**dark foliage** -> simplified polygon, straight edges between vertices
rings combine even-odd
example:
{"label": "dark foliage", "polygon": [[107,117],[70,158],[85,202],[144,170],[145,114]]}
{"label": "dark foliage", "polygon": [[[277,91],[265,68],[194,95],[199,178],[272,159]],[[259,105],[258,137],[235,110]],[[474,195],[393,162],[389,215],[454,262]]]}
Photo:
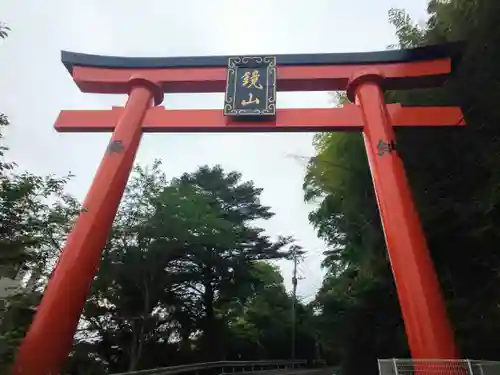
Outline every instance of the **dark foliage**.
{"label": "dark foliage", "polygon": [[[397,132],[398,141],[449,309],[464,358],[496,359],[500,344],[499,340],[500,262],[499,252],[500,198],[500,130],[499,92],[500,72],[497,67],[500,60],[500,31],[496,24],[500,18],[500,2],[493,0],[430,1],[429,6],[430,18],[425,28],[416,27],[403,10],[391,10],[390,17],[403,48],[448,41],[467,40],[465,53],[454,77],[442,89],[387,92],[387,101],[411,105],[462,105],[467,123],[467,128],[445,129],[402,129]],[[330,245],[325,264],[329,272],[315,303],[322,309],[321,320],[324,345],[328,348],[331,358],[341,362],[345,374],[377,374],[376,359],[408,356],[408,350],[379,220],[362,140],[358,134],[323,134],[316,137],[318,155],[311,160],[304,186],[307,200],[319,199],[320,206],[310,217],[318,232]]]}

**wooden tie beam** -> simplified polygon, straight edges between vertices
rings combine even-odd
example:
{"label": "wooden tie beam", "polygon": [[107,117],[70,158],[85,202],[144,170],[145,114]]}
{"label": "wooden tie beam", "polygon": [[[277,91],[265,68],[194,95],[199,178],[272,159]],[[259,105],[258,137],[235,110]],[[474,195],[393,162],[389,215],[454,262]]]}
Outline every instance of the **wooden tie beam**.
{"label": "wooden tie beam", "polygon": [[[363,127],[362,113],[357,105],[349,104],[339,108],[301,109],[278,109],[275,121],[236,122],[224,116],[221,110],[169,110],[162,107],[151,108],[146,113],[142,126],[142,131],[152,133],[169,132],[311,132],[334,131],[362,131]],[[460,108],[455,107],[404,107],[398,104],[388,104],[387,109],[392,123],[394,127],[439,126],[460,126],[465,125]],[[61,112],[55,123],[55,129],[59,132],[112,132],[118,120],[124,111],[124,107],[114,107],[110,110],[65,110]]]}

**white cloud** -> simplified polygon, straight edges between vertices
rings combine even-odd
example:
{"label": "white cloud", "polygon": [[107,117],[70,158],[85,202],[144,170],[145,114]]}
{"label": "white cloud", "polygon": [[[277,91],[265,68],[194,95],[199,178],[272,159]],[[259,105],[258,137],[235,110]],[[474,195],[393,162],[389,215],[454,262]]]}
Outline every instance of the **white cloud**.
{"label": "white cloud", "polygon": [[[64,174],[71,170],[77,176],[68,188],[80,198],[84,197],[105,148],[109,135],[99,134],[58,134],[51,128],[60,109],[95,109],[124,104],[124,96],[101,96],[80,93],[60,62],[60,49],[88,53],[131,56],[176,56],[234,54],[322,53],[379,50],[394,42],[393,30],[387,21],[387,9],[395,6],[407,9],[418,20],[424,18],[427,0],[353,0],[349,2],[329,0],[255,0],[251,2],[228,0],[191,0],[175,1],[153,0],[22,0],[0,2],[0,17],[12,27],[11,37],[0,45],[0,109],[9,115],[13,125],[6,134],[12,150],[10,154],[22,168],[41,174],[53,173]],[[312,155],[311,134],[145,134],[136,162],[143,164],[149,163],[155,158],[163,158],[166,172],[171,176],[193,170],[200,164],[221,164],[224,168],[241,171],[245,179],[251,179],[264,189],[262,203],[272,206],[277,215],[265,227],[270,234],[294,235],[309,254],[298,272],[306,279],[299,281],[299,295],[311,297],[321,284],[320,255],[325,246],[316,236],[307,219],[310,208],[303,203],[302,184],[304,165],[289,155]],[[222,108],[222,94],[200,95],[166,95],[164,104],[170,108]],[[329,99],[325,93],[279,93],[279,107],[326,107]],[[291,264],[281,263],[287,286],[291,285]]]}

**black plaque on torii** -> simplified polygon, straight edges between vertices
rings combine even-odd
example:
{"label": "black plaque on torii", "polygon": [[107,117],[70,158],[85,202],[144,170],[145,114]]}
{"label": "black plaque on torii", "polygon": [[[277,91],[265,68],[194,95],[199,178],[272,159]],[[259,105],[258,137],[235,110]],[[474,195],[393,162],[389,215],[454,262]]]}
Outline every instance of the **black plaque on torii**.
{"label": "black plaque on torii", "polygon": [[260,57],[229,57],[228,65],[224,109],[224,115],[240,120],[248,120],[252,121],[273,119],[276,114],[276,57],[272,56],[264,56]]}

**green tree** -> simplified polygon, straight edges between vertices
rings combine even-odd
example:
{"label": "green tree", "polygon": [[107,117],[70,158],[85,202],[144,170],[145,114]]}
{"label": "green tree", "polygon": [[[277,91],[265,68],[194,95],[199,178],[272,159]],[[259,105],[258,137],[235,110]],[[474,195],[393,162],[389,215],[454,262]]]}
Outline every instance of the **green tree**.
{"label": "green tree", "polygon": [[[400,47],[406,48],[441,42],[463,40],[467,42],[463,56],[453,78],[441,89],[387,92],[386,102],[398,102],[404,105],[462,105],[468,127],[459,129],[401,129],[397,131],[398,144],[409,178],[463,354],[467,358],[494,358],[498,345],[498,293],[500,261],[498,256],[499,194],[500,179],[497,171],[500,164],[498,117],[499,72],[496,67],[500,61],[499,49],[491,47],[500,43],[500,33],[496,25],[500,12],[499,2],[489,0],[453,0],[449,1],[429,1],[429,21],[425,27],[417,27],[403,10],[391,10],[389,17],[396,29]],[[331,134],[316,136],[317,155],[310,162],[304,187],[307,199],[318,201],[319,206],[311,215],[311,221],[330,246],[325,262],[328,272],[317,298],[323,345],[329,350],[332,360],[340,361],[345,374],[376,373],[376,358],[406,356],[407,350],[401,319],[384,244],[362,141],[358,134]]]}
{"label": "green tree", "polygon": [[[15,164],[4,159],[5,153],[8,149],[2,145],[0,151],[0,277],[15,279],[21,273],[27,273],[31,278],[26,288],[17,289],[10,292],[0,291],[5,294],[0,297],[0,371],[5,370],[11,363],[17,347],[20,343],[30,323],[40,298],[40,291],[44,286],[74,217],[78,212],[78,203],[63,191],[68,178],[57,178],[52,176],[42,177],[25,172],[17,173]],[[2,127],[8,123],[6,116],[1,116]]]}
{"label": "green tree", "polygon": [[235,172],[226,173],[219,167],[202,167],[195,172],[167,182],[158,162],[149,168],[137,168],[129,184],[104,255],[100,270],[84,313],[85,338],[81,340],[82,344],[94,342],[95,353],[115,371],[175,364],[174,360],[165,357],[165,352],[170,352],[177,362],[221,358],[225,356],[225,341],[227,333],[227,320],[232,306],[245,303],[261,280],[251,270],[255,261],[284,258],[289,254],[283,247],[291,242],[291,238],[281,238],[274,242],[263,234],[263,230],[253,224],[256,219],[268,219],[273,215],[268,207],[262,206],[259,201],[260,189],[255,188],[252,182],[241,182],[241,175]]}
{"label": "green tree", "polygon": [[205,313],[205,318],[202,324],[204,348],[210,359],[223,358],[224,323],[223,314],[215,312],[236,297],[244,299],[246,286],[255,281],[249,267],[254,261],[286,258],[290,253],[283,251],[283,247],[291,242],[291,238],[281,238],[273,243],[269,237],[263,235],[263,229],[254,226],[252,222],[259,219],[270,219],[273,215],[268,207],[262,206],[258,200],[262,189],[255,188],[252,182],[240,182],[241,174],[234,172],[225,174],[220,167],[211,168],[203,167],[192,174],[185,174],[172,183],[178,189],[194,189],[205,204],[206,212],[211,214],[205,217],[219,222],[203,235],[186,254],[184,258],[184,269],[189,269],[195,283],[202,286],[201,298]]}
{"label": "green tree", "polygon": [[[7,116],[0,112],[0,278],[15,279],[20,274],[29,273],[31,278],[27,288],[18,288],[12,291],[1,290],[0,303],[0,372],[5,372],[12,362],[17,347],[20,343],[30,323],[40,298],[40,293],[50,272],[74,217],[78,212],[79,206],[75,199],[64,192],[64,187],[70,176],[60,178],[53,176],[39,176],[26,172],[19,172],[15,163],[6,159],[8,148],[4,143],[3,130],[9,123]],[[0,38],[5,39],[11,29],[0,22]]]}
{"label": "green tree", "polygon": [[[236,360],[267,359],[284,359],[290,357],[291,347],[291,335],[292,327],[291,316],[292,298],[286,292],[282,276],[277,268],[269,263],[260,261],[254,264],[252,272],[258,282],[254,284],[252,295],[242,304],[233,309],[228,321],[230,344],[227,350],[229,358]],[[296,307],[297,315],[296,329],[297,333],[297,358],[311,359],[315,356],[314,336],[315,328],[312,318],[313,313],[311,309],[298,302]]]}
{"label": "green tree", "polygon": [[427,90],[391,93],[389,99],[404,104],[461,104],[468,125],[460,131],[430,129],[422,133],[408,129],[399,133],[397,138],[404,149],[405,161],[437,269],[448,301],[449,309],[464,356],[478,358],[495,358],[493,347],[499,347],[495,339],[500,331],[497,303],[500,297],[498,292],[500,260],[498,256],[499,194],[500,179],[497,171],[500,164],[499,140],[500,134],[496,125],[500,116],[497,101],[500,90],[499,77],[496,66],[500,60],[499,50],[490,46],[500,43],[500,34],[496,25],[500,12],[499,3],[490,0],[472,1],[455,0],[449,2],[433,1],[429,3],[430,18],[424,36],[419,44],[461,40],[466,41],[464,53],[454,77],[440,90]]}
{"label": "green tree", "polygon": [[[40,294],[51,271],[71,224],[79,209],[78,203],[63,190],[68,178],[58,178],[53,176],[41,177],[25,172],[18,174],[13,163],[2,160],[0,167],[0,276],[12,279],[17,278],[20,272],[29,274],[30,280],[26,289],[20,289],[2,297],[0,324],[0,364],[9,365],[13,355],[31,321],[35,307],[39,303]],[[2,157],[7,148],[2,146],[1,151]]]}
{"label": "green tree", "polygon": [[287,294],[283,283],[283,279],[277,268],[266,262],[259,262],[253,265],[252,273],[259,282],[255,284],[250,298],[243,304],[239,304],[229,323],[230,333],[233,337],[231,341],[231,356],[235,359],[277,359],[288,358],[290,353],[291,323],[290,319],[291,299]]}

